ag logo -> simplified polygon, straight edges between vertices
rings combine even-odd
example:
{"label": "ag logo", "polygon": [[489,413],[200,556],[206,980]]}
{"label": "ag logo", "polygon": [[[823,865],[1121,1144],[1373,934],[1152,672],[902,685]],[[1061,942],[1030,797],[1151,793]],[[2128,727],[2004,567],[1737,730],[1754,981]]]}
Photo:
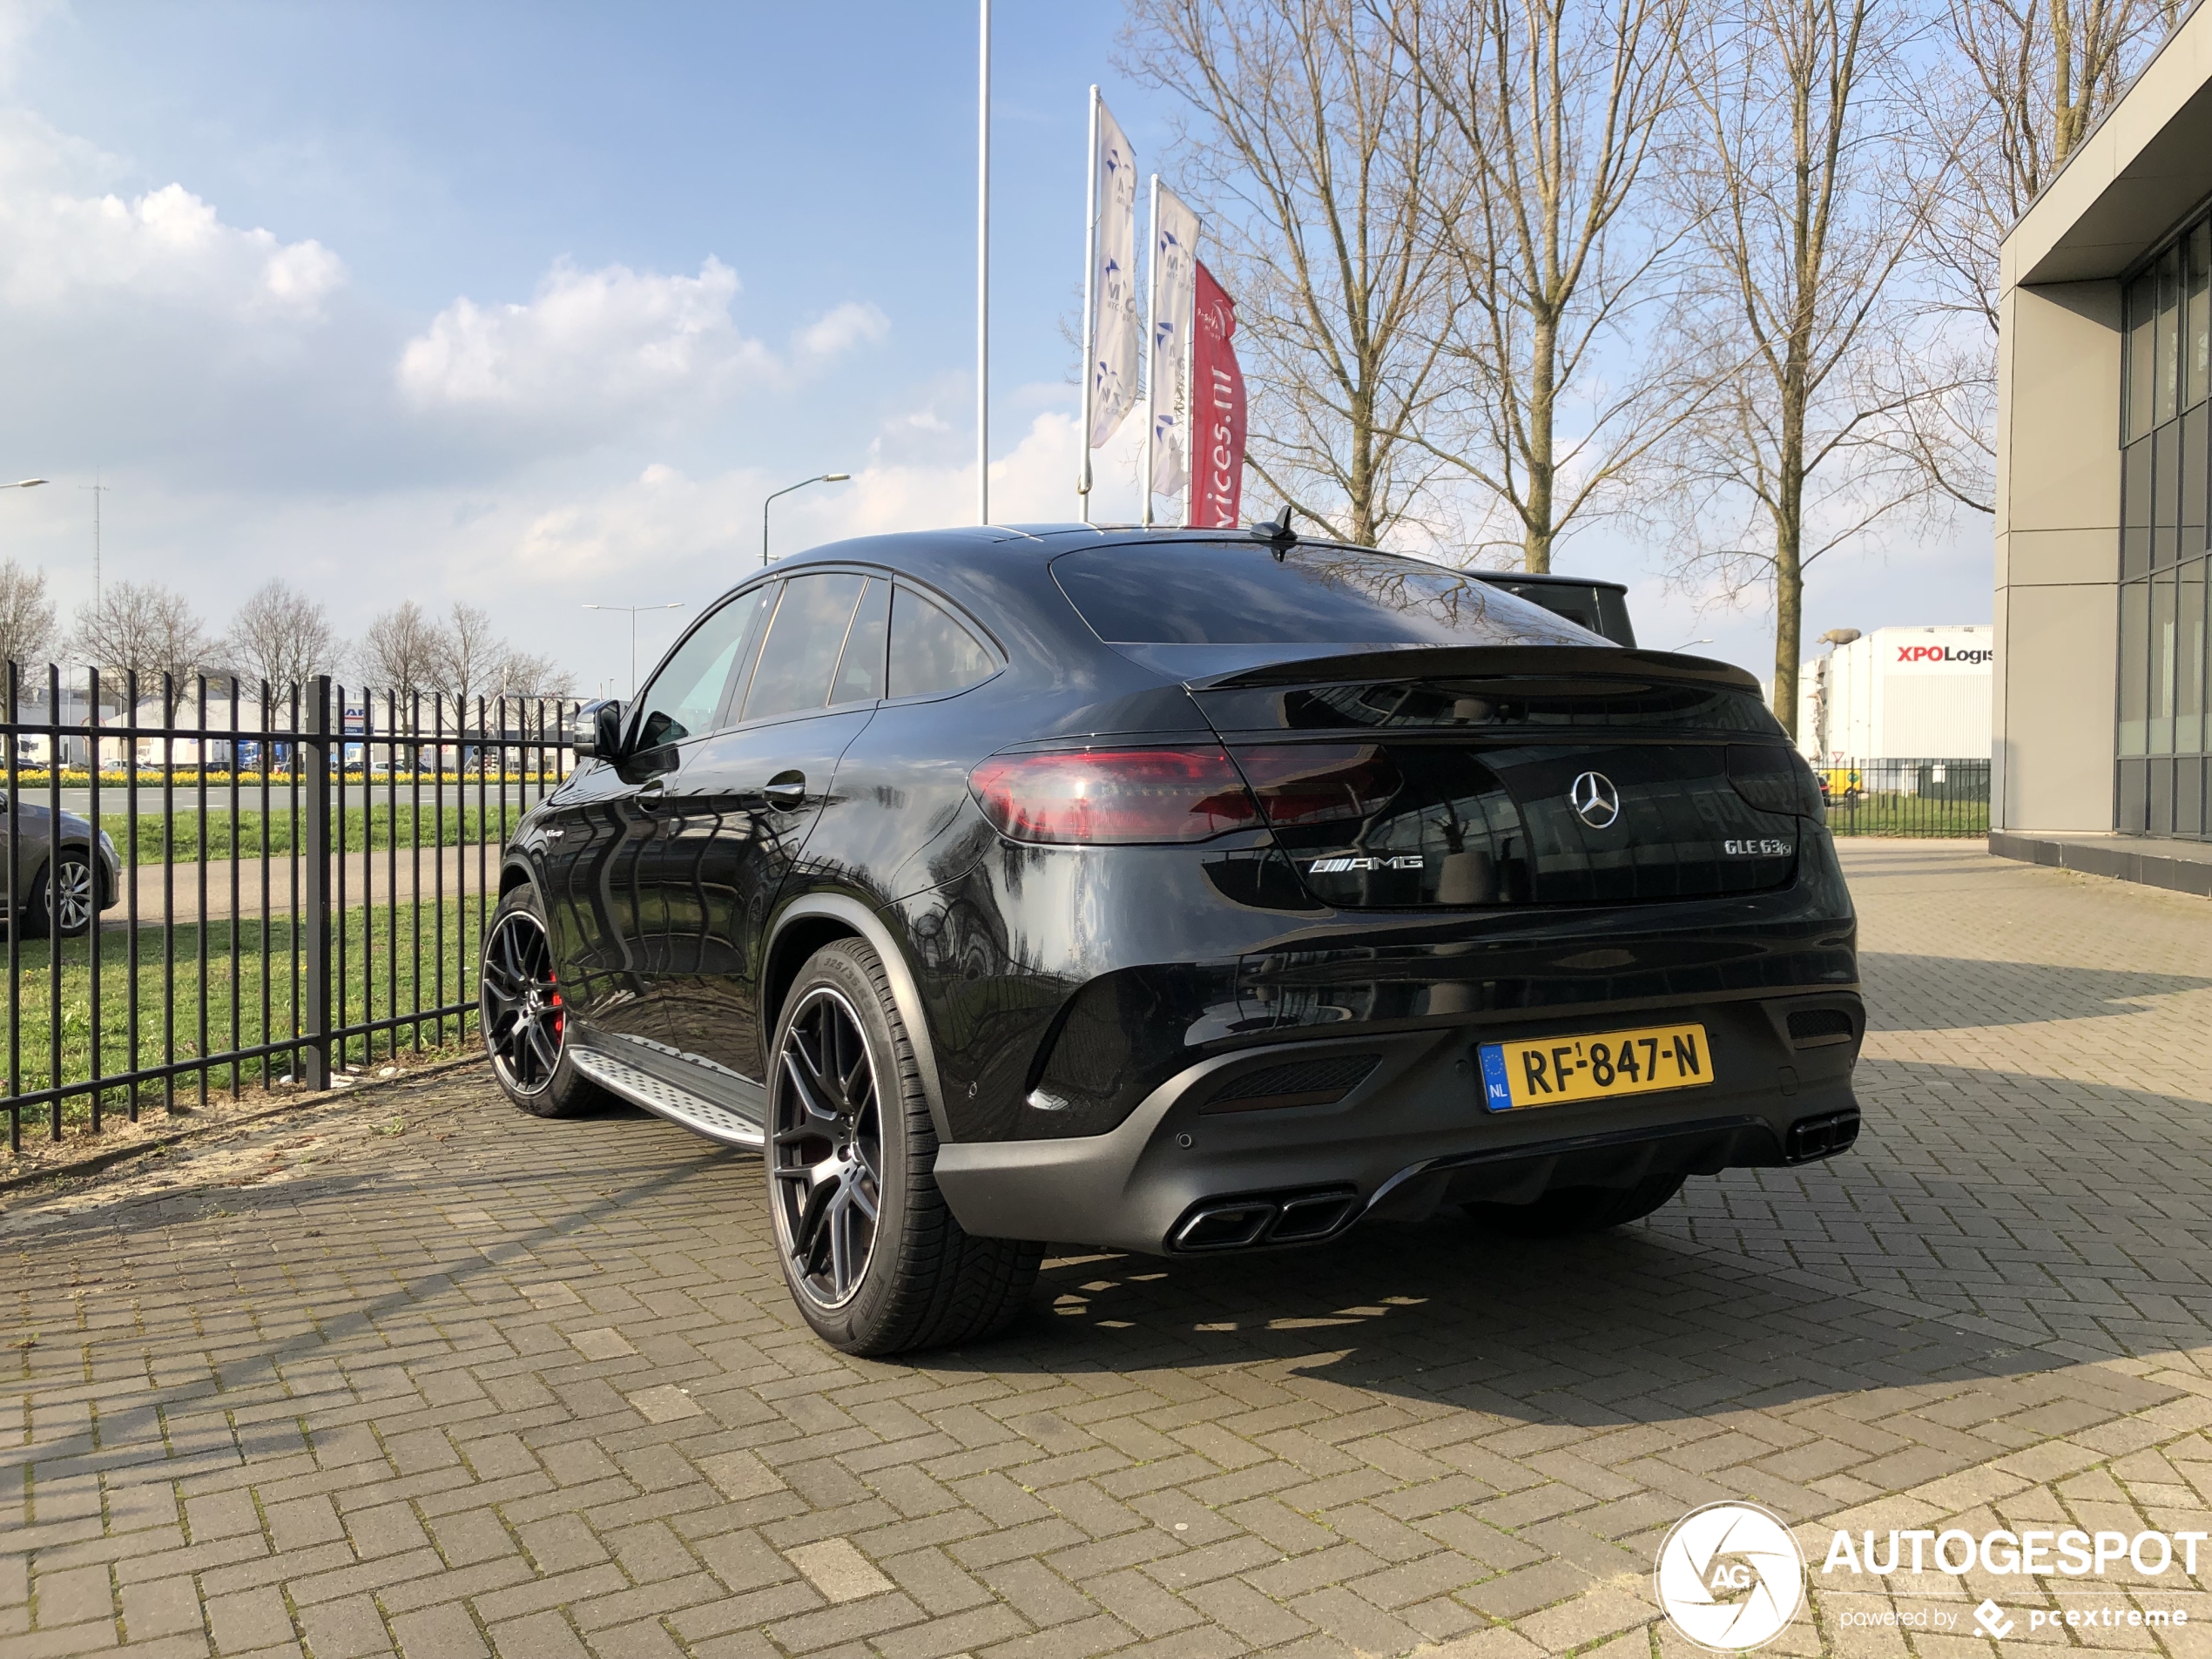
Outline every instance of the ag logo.
{"label": "ag logo", "polygon": [[1608,829],[1617,819],[1620,810],[1619,792],[1611,780],[1600,772],[1589,771],[1579,774],[1573,781],[1568,797],[1569,806],[1585,824],[1595,829]]}
{"label": "ag logo", "polygon": [[1803,1597],[1805,1567],[1802,1554],[1789,1528],[1774,1514],[1750,1503],[1720,1502],[1694,1510],[1676,1525],[1661,1546],[1656,1577],[1657,1596],[1671,1624],[1689,1641],[1710,1649],[1741,1651],[1762,1646],[1779,1633],[1796,1615]]}

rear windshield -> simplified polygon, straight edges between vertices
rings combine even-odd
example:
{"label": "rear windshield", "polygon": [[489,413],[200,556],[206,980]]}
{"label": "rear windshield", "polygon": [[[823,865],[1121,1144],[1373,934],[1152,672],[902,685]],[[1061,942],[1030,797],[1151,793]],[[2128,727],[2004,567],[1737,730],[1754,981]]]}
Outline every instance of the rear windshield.
{"label": "rear windshield", "polygon": [[1324,545],[1294,544],[1280,558],[1263,543],[1175,542],[1158,545],[1111,545],[1064,554],[1051,567],[1062,591],[1100,638],[1112,644],[1223,645],[1262,644],[1395,645],[1399,644],[1602,645],[1609,642],[1529,602],[1443,566],[1377,552]]}

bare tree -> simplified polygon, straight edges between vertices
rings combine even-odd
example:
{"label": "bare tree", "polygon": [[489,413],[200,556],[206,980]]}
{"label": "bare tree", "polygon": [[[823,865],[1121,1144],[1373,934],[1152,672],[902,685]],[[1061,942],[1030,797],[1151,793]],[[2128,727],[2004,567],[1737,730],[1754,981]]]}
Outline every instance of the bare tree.
{"label": "bare tree", "polygon": [[1448,336],[1453,419],[1433,421],[1422,443],[1500,503],[1527,570],[1548,571],[1555,541],[1576,522],[1602,509],[1661,440],[1698,408],[1698,394],[1683,384],[1656,328],[1630,340],[1639,309],[1654,298],[1683,228],[1645,212],[1652,168],[1677,91],[1679,30],[1686,0],[1370,0],[1393,30],[1457,137],[1453,167],[1432,166],[1425,181],[1433,226],[1456,266],[1458,301]]}
{"label": "bare tree", "polygon": [[137,673],[142,696],[158,688],[163,674],[170,675],[179,689],[206,661],[212,641],[184,596],[158,584],[117,581],[106,584],[98,602],[78,611],[71,646],[79,657],[121,685],[125,674]]}
{"label": "bare tree", "polygon": [[1775,610],[1774,712],[1794,732],[1804,571],[1813,562],[1927,490],[1925,477],[1899,458],[1892,441],[1898,415],[1928,388],[1885,386],[1875,362],[1904,307],[1899,275],[1927,223],[1943,158],[1912,142],[1904,117],[1901,50],[1913,21],[1898,0],[1727,0],[1702,14],[1687,40],[1696,123],[1672,175],[1710,263],[1710,277],[1692,314],[1713,365],[1730,370],[1720,393],[1675,448],[1678,547],[1684,575],[1770,589]]}
{"label": "bare tree", "polygon": [[265,682],[273,689],[304,681],[317,674],[332,672],[337,663],[338,640],[324,605],[274,578],[255,591],[239,608],[224,640],[224,649],[233,665],[246,680]]}
{"label": "bare tree", "polygon": [[435,684],[442,648],[437,627],[411,598],[378,615],[370,623],[355,652],[364,680],[374,690],[393,691],[407,698]]}
{"label": "bare tree", "polygon": [[1130,71],[1183,98],[1192,118],[1182,135],[1184,160],[1206,214],[1207,262],[1224,265],[1238,305],[1238,342],[1253,393],[1248,467],[1286,503],[1340,539],[1372,545],[1414,510],[1439,464],[1413,441],[1438,394],[1441,327],[1450,272],[1440,239],[1426,228],[1423,181],[1447,136],[1440,111],[1392,27],[1362,0],[1132,0],[1122,55]]}
{"label": "bare tree", "polygon": [[465,707],[474,697],[495,693],[509,647],[494,632],[490,615],[481,608],[455,602],[446,624],[435,631],[431,673],[436,688]]}
{"label": "bare tree", "polygon": [[11,559],[0,565],[0,663],[13,662],[27,670],[49,659],[57,641],[57,608],[48,597],[44,570],[24,567]]}
{"label": "bare tree", "polygon": [[558,664],[552,658],[516,648],[508,651],[501,663],[497,690],[499,696],[563,698],[574,695],[576,682],[573,671]]}
{"label": "bare tree", "polygon": [[1959,146],[1926,239],[1926,256],[1936,281],[1922,340],[1912,343],[1912,355],[1946,360],[1940,379],[1955,388],[1945,397],[1916,399],[1898,439],[1947,497],[1978,512],[1993,512],[2000,246],[2005,236],[2114,103],[2146,54],[2177,20],[2166,0],[1947,0],[1940,13],[1942,45],[1918,81],[1917,112],[1925,132],[1954,135]]}

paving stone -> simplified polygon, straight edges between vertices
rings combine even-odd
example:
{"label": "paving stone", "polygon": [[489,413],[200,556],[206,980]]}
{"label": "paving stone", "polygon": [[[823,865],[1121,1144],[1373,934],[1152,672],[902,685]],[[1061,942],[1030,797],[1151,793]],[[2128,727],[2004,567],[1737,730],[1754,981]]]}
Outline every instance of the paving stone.
{"label": "paving stone", "polygon": [[[1688,1653],[1647,1601],[1658,1539],[1694,1503],[1752,1497],[1823,1539],[1828,1527],[2205,1527],[2212,1474],[2212,905],[1932,844],[1847,845],[1870,1014],[1858,1146],[1831,1163],[1697,1179],[1648,1221],[1594,1238],[1525,1244],[1476,1235],[1450,1219],[1361,1228],[1325,1251],[1184,1263],[1072,1251],[1048,1261],[1033,1314],[994,1344],[903,1364],[846,1359],[818,1344],[789,1306],[759,1199],[758,1165],[640,1114],[526,1119],[468,1069],[319,1109],[316,1163],[266,1157],[300,1122],[238,1131],[138,1170],[16,1197],[0,1223],[24,1318],[69,1339],[23,1361],[24,1441],[0,1456],[17,1492],[0,1566],[0,1650],[12,1659],[106,1651],[127,1629],[133,1653],[374,1655],[395,1642],[405,1659],[950,1659],[1383,1652],[1513,1659],[1559,1651]],[[1857,1628],[1838,1653],[1903,1654],[1903,1641]],[[1770,1651],[1818,1651],[1804,1621]],[[2212,1622],[2212,1594],[2167,1580]],[[102,1263],[93,1297],[71,1264]]]}

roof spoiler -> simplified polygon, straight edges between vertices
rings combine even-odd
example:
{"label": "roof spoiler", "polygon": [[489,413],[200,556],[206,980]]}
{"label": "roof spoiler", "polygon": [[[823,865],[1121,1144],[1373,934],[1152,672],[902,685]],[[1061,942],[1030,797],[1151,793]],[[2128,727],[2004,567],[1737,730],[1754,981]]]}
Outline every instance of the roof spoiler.
{"label": "roof spoiler", "polygon": [[1186,680],[1188,689],[1200,691],[1352,681],[1392,682],[1421,679],[1570,675],[1574,677],[1657,680],[1761,693],[1761,682],[1743,668],[1710,659],[1659,651],[1608,646],[1435,646],[1376,650],[1271,663]]}

